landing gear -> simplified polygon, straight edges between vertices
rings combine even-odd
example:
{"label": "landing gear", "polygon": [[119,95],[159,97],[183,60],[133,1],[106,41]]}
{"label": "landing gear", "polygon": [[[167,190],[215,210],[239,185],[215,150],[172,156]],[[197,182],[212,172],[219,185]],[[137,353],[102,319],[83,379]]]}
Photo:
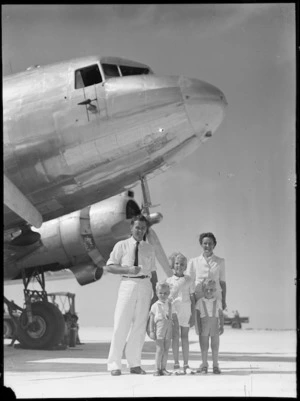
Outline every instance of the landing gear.
{"label": "landing gear", "polygon": [[[30,272],[30,276],[26,277],[23,269],[22,276],[24,285],[25,307],[22,312],[17,325],[16,338],[20,343],[21,347],[33,349],[50,349],[60,344],[63,339],[65,328],[65,323],[63,315],[57,307],[49,302],[48,303],[47,294],[45,290],[45,283],[43,270],[37,268]],[[33,290],[29,290],[28,286],[33,277],[36,279],[42,288],[42,291]]]}

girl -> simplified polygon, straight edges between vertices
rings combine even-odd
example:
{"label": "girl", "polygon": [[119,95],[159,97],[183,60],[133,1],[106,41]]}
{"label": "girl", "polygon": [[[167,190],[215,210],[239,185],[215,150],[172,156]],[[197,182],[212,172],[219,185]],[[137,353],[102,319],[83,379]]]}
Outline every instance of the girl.
{"label": "girl", "polygon": [[194,288],[192,280],[190,277],[184,274],[187,267],[187,258],[181,253],[177,252],[172,254],[169,258],[171,268],[173,269],[174,275],[166,280],[171,285],[171,294],[173,313],[173,323],[172,346],[174,361],[174,373],[178,375],[182,373],[180,369],[179,358],[179,339],[181,336],[181,341],[183,357],[183,374],[194,374],[195,372],[191,370],[188,364],[189,354],[189,341],[188,336],[190,327],[194,326],[195,307]]}

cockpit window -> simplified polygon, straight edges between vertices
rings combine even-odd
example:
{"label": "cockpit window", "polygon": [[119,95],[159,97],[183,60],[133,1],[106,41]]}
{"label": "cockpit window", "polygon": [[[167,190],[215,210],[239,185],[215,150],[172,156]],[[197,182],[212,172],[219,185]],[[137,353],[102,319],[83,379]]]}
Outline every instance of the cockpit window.
{"label": "cockpit window", "polygon": [[136,67],[130,66],[121,66],[121,65],[119,66],[122,74],[122,76],[134,75],[149,74],[149,69],[147,68]]}
{"label": "cockpit window", "polygon": [[99,68],[97,64],[79,69],[75,71],[75,89],[77,89],[90,86],[96,84],[101,83],[102,79]]}
{"label": "cockpit window", "polygon": [[104,73],[106,78],[119,77],[120,77],[120,74],[117,65],[110,64],[104,63],[102,65]]}

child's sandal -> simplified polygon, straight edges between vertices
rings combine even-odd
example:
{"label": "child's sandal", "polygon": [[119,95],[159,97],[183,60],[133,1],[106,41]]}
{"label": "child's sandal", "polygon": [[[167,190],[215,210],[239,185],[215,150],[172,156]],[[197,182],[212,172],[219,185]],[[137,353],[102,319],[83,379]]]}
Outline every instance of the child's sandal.
{"label": "child's sandal", "polygon": [[173,374],[165,369],[161,369],[161,375],[164,376],[169,376]]}
{"label": "child's sandal", "polygon": [[197,373],[203,374],[207,374],[208,370],[206,366],[202,366],[204,367],[200,367],[197,371]]}
{"label": "child's sandal", "polygon": [[182,368],[184,369],[184,374],[194,374],[195,372],[191,369],[190,368],[188,365],[186,365]]}
{"label": "child's sandal", "polygon": [[178,364],[174,364],[174,368],[173,373],[176,375],[181,375],[185,374],[180,370],[180,365]]}

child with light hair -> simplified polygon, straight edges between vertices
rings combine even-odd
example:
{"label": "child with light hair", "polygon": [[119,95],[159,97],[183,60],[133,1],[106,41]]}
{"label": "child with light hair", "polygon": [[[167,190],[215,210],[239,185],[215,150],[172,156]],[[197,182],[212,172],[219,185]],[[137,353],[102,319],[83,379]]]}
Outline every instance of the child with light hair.
{"label": "child with light hair", "polygon": [[156,285],[156,292],[158,299],[151,307],[150,312],[150,319],[149,324],[150,330],[149,337],[156,341],[155,368],[154,376],[168,376],[172,374],[166,370],[169,349],[171,344],[172,332],[172,308],[171,301],[168,299],[170,294],[170,285],[166,282],[158,282]]}
{"label": "child with light hair", "polygon": [[216,284],[215,280],[209,279],[205,279],[202,284],[204,296],[198,300],[196,304],[197,320],[199,332],[199,341],[201,350],[202,362],[197,372],[202,374],[206,374],[208,369],[208,359],[209,339],[211,339],[211,345],[213,364],[213,374],[221,374],[218,363],[219,341],[219,337],[224,331],[224,319],[221,300],[215,296],[216,290]]}
{"label": "child with light hair", "polygon": [[[172,347],[174,362],[174,372],[176,375],[185,374],[194,374],[195,372],[191,370],[188,363],[189,355],[189,328],[194,325],[195,307],[194,288],[192,280],[190,277],[184,274],[187,267],[187,259],[181,252],[174,252],[169,258],[170,266],[173,270],[174,275],[166,280],[170,285],[171,289],[170,298],[172,300],[173,316]],[[180,337],[183,357],[183,373],[180,369],[179,358],[179,347]]]}

